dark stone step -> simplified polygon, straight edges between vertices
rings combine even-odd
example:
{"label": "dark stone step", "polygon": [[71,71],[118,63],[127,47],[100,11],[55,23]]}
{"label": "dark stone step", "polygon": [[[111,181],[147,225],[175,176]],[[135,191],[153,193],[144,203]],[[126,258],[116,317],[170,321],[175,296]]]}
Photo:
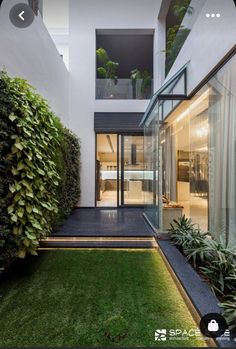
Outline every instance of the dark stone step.
{"label": "dark stone step", "polygon": [[41,241],[40,246],[42,248],[152,248],[156,247],[155,242],[156,241]]}

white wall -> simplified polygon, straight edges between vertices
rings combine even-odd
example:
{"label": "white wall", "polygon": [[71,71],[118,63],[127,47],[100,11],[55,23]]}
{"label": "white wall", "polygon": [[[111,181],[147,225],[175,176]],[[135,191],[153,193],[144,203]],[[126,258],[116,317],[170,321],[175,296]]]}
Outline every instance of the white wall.
{"label": "white wall", "polygon": [[62,29],[65,31],[68,31],[69,25],[69,0],[43,0],[43,16],[46,26],[49,30]]}
{"label": "white wall", "polygon": [[69,14],[70,18],[69,31],[69,48],[70,52],[69,63],[71,76],[70,91],[70,127],[78,134],[82,141],[82,175],[81,182],[82,192],[80,206],[94,206],[95,200],[95,145],[94,122],[94,112],[144,112],[147,105],[147,101],[120,101],[116,100],[112,101],[101,100],[95,101],[96,58],[96,29],[155,29],[157,25],[157,17],[161,1],[156,0],[70,0],[69,5]]}
{"label": "white wall", "polygon": [[69,28],[69,0],[43,0],[43,19],[44,23],[52,38],[56,46],[59,53],[63,55],[63,60],[68,70],[69,70],[69,46],[68,42],[69,40],[68,36]]}
{"label": "white wall", "polygon": [[[62,120],[66,124],[68,124],[69,114],[69,96],[68,92],[69,86],[69,74],[47,30],[44,25],[40,15],[36,17],[32,25],[24,29],[20,29],[16,27],[10,22],[9,13],[12,6],[20,1],[15,0],[4,0],[0,12],[0,69],[6,69],[9,75],[23,78],[36,88],[37,92],[49,101],[52,109]],[[21,0],[20,2],[26,2],[26,0]]]}
{"label": "white wall", "polygon": [[[188,94],[192,92],[193,90],[229,51],[236,43],[236,9],[233,0],[207,0],[204,5],[194,26],[179,54],[166,79],[167,80],[172,76],[186,63],[190,60],[190,63],[188,69]],[[205,13],[220,13],[220,18],[207,18]]]}

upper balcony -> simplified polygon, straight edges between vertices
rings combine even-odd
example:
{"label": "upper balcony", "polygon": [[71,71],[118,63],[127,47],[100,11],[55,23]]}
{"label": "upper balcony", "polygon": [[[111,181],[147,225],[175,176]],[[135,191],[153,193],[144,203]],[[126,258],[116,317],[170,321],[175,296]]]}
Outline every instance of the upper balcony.
{"label": "upper balcony", "polygon": [[129,79],[119,79],[115,80],[109,79],[96,79],[96,99],[125,99],[123,100],[130,99],[150,99],[153,93],[153,80],[151,79],[146,80],[142,79],[135,79],[137,80]]}
{"label": "upper balcony", "polygon": [[97,60],[96,65],[96,99],[100,100],[104,99],[111,100],[149,100],[153,93],[153,40],[154,30],[148,29],[100,29],[96,31],[96,56]]}

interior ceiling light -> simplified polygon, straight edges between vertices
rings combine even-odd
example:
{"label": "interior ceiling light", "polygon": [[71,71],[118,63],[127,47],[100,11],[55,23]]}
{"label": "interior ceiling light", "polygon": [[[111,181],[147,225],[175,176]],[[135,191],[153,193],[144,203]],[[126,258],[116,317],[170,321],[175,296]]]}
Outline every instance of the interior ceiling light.
{"label": "interior ceiling light", "polygon": [[207,137],[207,136],[209,132],[209,126],[207,125],[205,126],[203,126],[198,129],[197,130],[196,132],[198,137],[202,138]]}
{"label": "interior ceiling light", "polygon": [[182,113],[179,116],[176,120],[176,122],[180,122],[182,120],[191,113],[194,109],[195,108],[201,104],[206,98],[209,98],[210,90],[210,88],[208,88],[202,95],[190,104],[189,108],[188,108]]}

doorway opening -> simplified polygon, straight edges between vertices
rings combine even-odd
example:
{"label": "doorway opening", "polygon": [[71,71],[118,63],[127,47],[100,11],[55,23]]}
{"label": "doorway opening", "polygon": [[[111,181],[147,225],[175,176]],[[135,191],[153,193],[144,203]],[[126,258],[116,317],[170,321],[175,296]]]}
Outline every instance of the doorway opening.
{"label": "doorway opening", "polygon": [[145,169],[144,164],[144,138],[142,134],[114,134],[96,134],[96,207],[112,207],[135,206],[144,205],[145,199],[145,192],[144,173]]}

